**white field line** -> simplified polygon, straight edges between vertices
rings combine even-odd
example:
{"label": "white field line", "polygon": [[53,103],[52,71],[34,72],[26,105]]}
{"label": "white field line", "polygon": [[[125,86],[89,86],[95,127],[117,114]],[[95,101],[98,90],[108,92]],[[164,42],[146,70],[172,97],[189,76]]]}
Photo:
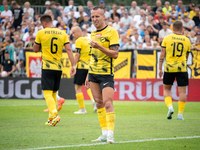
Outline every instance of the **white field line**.
{"label": "white field line", "polygon": [[[45,105],[46,107],[46,104],[17,104],[9,105],[11,104],[7,105],[0,105],[0,107],[4,107],[13,106],[41,106]],[[78,103],[64,103],[66,104],[62,104],[65,105],[78,105]],[[85,103],[85,105],[92,105],[92,103]]]}
{"label": "white field line", "polygon": [[[164,138],[148,139],[138,140],[124,141],[120,141],[114,143],[135,143],[142,142],[157,141],[172,140],[185,139],[189,139],[200,138],[200,136],[190,136],[186,137],[178,137],[168,138]],[[105,142],[100,143],[86,144],[70,145],[57,146],[41,147],[36,148],[22,149],[25,150],[32,150],[47,149],[51,149],[60,148],[75,147],[82,147],[91,146],[104,145],[108,143]]]}

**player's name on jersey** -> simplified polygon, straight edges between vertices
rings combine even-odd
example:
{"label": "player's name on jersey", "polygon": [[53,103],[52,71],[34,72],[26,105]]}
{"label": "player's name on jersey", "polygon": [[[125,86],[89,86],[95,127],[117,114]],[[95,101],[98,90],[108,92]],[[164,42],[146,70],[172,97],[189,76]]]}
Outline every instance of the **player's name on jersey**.
{"label": "player's name on jersey", "polygon": [[51,31],[53,30],[49,31],[45,31],[45,34],[55,34],[62,35],[62,32],[56,31]]}
{"label": "player's name on jersey", "polygon": [[185,38],[177,37],[172,37],[173,40],[178,40],[185,41]]}

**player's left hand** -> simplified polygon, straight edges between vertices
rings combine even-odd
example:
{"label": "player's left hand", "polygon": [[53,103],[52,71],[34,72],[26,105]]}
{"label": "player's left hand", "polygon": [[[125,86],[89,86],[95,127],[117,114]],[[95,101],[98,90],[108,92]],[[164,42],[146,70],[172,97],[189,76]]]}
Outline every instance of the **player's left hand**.
{"label": "player's left hand", "polygon": [[74,66],[72,66],[70,72],[70,76],[74,76],[76,73],[76,67]]}
{"label": "player's left hand", "polygon": [[89,44],[94,48],[98,48],[100,46],[97,42],[93,41],[89,41],[91,42]]}
{"label": "player's left hand", "polygon": [[161,70],[159,70],[159,78],[161,78],[163,74],[163,71]]}

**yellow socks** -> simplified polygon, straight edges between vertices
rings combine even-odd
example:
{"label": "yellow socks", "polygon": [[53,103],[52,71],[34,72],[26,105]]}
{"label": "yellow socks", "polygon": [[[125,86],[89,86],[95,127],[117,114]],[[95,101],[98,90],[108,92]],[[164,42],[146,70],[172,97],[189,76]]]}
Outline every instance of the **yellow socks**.
{"label": "yellow socks", "polygon": [[53,97],[53,91],[49,90],[44,90],[43,93],[44,93],[44,97],[46,101],[47,105],[49,109],[49,113],[53,115],[54,118],[57,114],[58,114],[56,109],[56,105],[55,101]]}
{"label": "yellow socks", "polygon": [[115,131],[114,130],[115,117],[115,113],[113,112],[109,112],[111,113],[106,113],[106,118],[108,129],[109,130]]}
{"label": "yellow socks", "polygon": [[82,108],[80,109],[85,108],[84,102],[84,98],[83,93],[78,93],[77,95],[76,93],[76,98],[79,104],[79,107]]}
{"label": "yellow socks", "polygon": [[168,96],[164,98],[166,104],[168,108],[171,106],[172,106],[172,98],[169,96]]}
{"label": "yellow socks", "polygon": [[57,104],[57,92],[54,93],[53,91],[53,97],[56,104]]}
{"label": "yellow socks", "polygon": [[184,109],[186,104],[186,102],[178,101],[178,104],[179,112],[177,113],[182,114],[183,114]]}
{"label": "yellow socks", "polygon": [[102,129],[102,131],[109,129],[107,127],[106,113],[105,107],[102,108],[98,109],[97,109],[99,121],[100,125]]}
{"label": "yellow socks", "polygon": [[87,93],[89,96],[91,100],[93,100],[93,96],[92,95],[90,87],[87,91]]}

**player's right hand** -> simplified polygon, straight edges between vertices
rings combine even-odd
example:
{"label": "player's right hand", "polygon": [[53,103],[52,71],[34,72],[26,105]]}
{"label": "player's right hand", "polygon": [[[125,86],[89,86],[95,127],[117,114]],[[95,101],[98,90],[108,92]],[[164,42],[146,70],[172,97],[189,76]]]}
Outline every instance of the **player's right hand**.
{"label": "player's right hand", "polygon": [[90,88],[90,84],[88,78],[88,74],[85,80],[85,86],[86,88]]}
{"label": "player's right hand", "polygon": [[161,70],[159,70],[159,78],[161,78],[163,74],[163,71]]}
{"label": "player's right hand", "polygon": [[74,66],[72,66],[70,72],[70,76],[74,76],[76,73],[76,67]]}

